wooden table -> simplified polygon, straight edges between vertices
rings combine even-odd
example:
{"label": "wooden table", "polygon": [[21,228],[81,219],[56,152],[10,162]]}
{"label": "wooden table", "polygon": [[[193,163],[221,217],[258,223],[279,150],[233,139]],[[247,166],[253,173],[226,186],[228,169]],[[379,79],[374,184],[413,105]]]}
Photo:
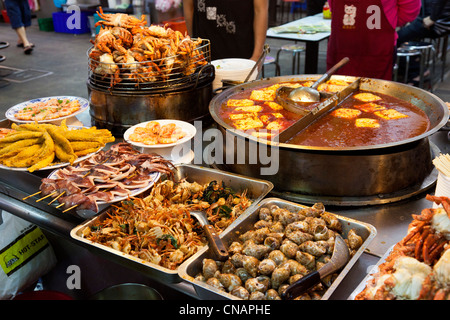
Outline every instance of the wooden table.
{"label": "wooden table", "polygon": [[[288,33],[275,33],[271,27],[267,31],[266,36],[269,38],[305,42],[306,46],[305,55],[305,74],[317,74],[319,46],[320,42],[329,38],[331,32],[323,32],[312,34]],[[322,13],[310,16],[281,25],[280,27],[289,27],[303,25],[317,25],[323,23],[331,26],[331,19],[323,19]]]}

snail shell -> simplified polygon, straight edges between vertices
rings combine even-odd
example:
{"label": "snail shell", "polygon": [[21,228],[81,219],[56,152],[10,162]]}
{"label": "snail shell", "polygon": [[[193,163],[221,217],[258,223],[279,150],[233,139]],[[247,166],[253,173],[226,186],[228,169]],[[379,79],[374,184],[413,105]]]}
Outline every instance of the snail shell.
{"label": "snail shell", "polygon": [[242,253],[243,246],[242,245],[240,242],[235,241],[233,242],[232,242],[228,249],[229,253],[232,254],[238,253]]}
{"label": "snail shell", "polygon": [[334,215],[330,214],[331,213],[324,212],[321,216],[326,222],[328,227],[333,230],[340,232],[342,231],[342,226],[340,222]]}
{"label": "snail shell", "polygon": [[282,210],[280,214],[279,215],[279,220],[282,224],[286,226],[291,223],[299,220],[299,213],[297,212],[292,212],[287,210],[281,209]]}
{"label": "snail shell", "polygon": [[330,236],[328,228],[324,225],[316,225],[314,229],[313,230],[314,240],[328,240]]}
{"label": "snail shell", "polygon": [[274,269],[272,274],[271,277],[271,282],[272,288],[277,289],[278,289],[280,285],[284,282],[289,279],[290,275],[290,269],[288,264],[284,264]]}
{"label": "snail shell", "polygon": [[255,277],[257,274],[258,270],[259,260],[256,258],[252,256],[243,255],[243,260],[242,258],[243,263],[243,267],[248,271],[251,276]]}
{"label": "snail shell", "polygon": [[308,270],[312,270],[315,266],[315,256],[306,252],[298,251],[295,258],[297,262],[306,267]]}
{"label": "snail shell", "polygon": [[298,245],[300,245],[305,242],[310,241],[313,239],[313,235],[312,235],[308,233],[297,230],[292,232],[287,235],[288,239],[289,239],[294,242]]}
{"label": "snail shell", "polygon": [[217,274],[217,278],[224,287],[229,291],[231,291],[237,287],[241,286],[242,285],[242,281],[241,280],[237,275],[228,273]]}
{"label": "snail shell", "polygon": [[221,282],[216,278],[214,277],[210,277],[212,278],[207,279],[206,283],[211,286],[221,291],[225,291],[225,289]]}
{"label": "snail shell", "polygon": [[265,300],[281,300],[281,298],[278,293],[275,289],[269,289],[265,294]]}
{"label": "snail shell", "polygon": [[256,244],[252,241],[247,241],[244,245],[244,247],[242,253],[245,255],[254,257],[259,260],[263,258],[263,256],[269,252],[271,248],[267,246],[262,244]]}
{"label": "snail shell", "polygon": [[259,219],[261,220],[268,221],[272,221],[273,219],[272,215],[269,209],[267,208],[261,208],[259,211]]}
{"label": "snail shell", "polygon": [[250,294],[249,300],[264,300],[265,296],[265,294],[259,291],[255,291]]}
{"label": "snail shell", "polygon": [[276,267],[278,265],[271,259],[268,258],[261,261],[258,266],[258,270],[260,274],[265,275],[270,275]]}
{"label": "snail shell", "polygon": [[245,283],[248,279],[252,277],[249,273],[245,268],[242,267],[237,269],[236,270],[235,274],[241,279],[242,283]]}
{"label": "snail shell", "polygon": [[250,293],[242,286],[237,286],[239,287],[235,287],[230,293],[235,296],[244,300],[248,300],[250,295]]}
{"label": "snail shell", "polygon": [[265,228],[266,227],[270,227],[273,223],[272,221],[260,220],[258,221],[254,224],[254,228],[257,229]]}
{"label": "snail shell", "polygon": [[297,261],[292,259],[290,259],[283,263],[288,265],[290,270],[290,274],[293,275],[299,274],[304,275],[306,275],[308,272],[307,268],[303,265]]}
{"label": "snail shell", "polygon": [[215,273],[218,271],[218,267],[216,263],[213,259],[205,259],[203,260],[202,269],[202,273],[206,280],[207,280],[212,277],[214,277]]}
{"label": "snail shell", "polygon": [[292,284],[297,281],[303,277],[304,276],[300,274],[296,274],[292,276],[289,279],[289,284]]}
{"label": "snail shell", "polygon": [[280,247],[280,251],[288,258],[294,258],[298,250],[298,245],[294,242],[286,239]]}
{"label": "snail shell", "polygon": [[307,241],[300,244],[299,248],[300,250],[308,253],[317,257],[319,257],[324,254],[326,253],[326,248],[316,242],[312,241]]}
{"label": "snail shell", "polygon": [[235,273],[236,269],[235,267],[232,263],[230,259],[227,259],[229,260],[225,261],[221,269],[221,272],[226,274],[227,273]]}
{"label": "snail shell", "polygon": [[306,233],[310,232],[310,227],[308,223],[309,222],[302,220],[304,221],[297,221],[293,222],[286,226],[285,233],[288,234],[294,231],[301,231]]}
{"label": "snail shell", "polygon": [[278,221],[274,223],[269,227],[269,232],[276,233],[283,233],[285,228],[283,224],[279,221]]}
{"label": "snail shell", "polygon": [[270,250],[274,250],[279,249],[280,245],[280,240],[274,237],[270,236],[268,236],[264,241],[264,246],[268,247]]}
{"label": "snail shell", "polygon": [[351,229],[348,233],[347,237],[349,246],[351,250],[356,250],[361,246],[363,242],[362,238],[358,235],[354,229]]}
{"label": "snail shell", "polygon": [[267,235],[270,231],[271,230],[267,227],[262,227],[264,228],[257,229],[253,235],[253,236],[252,240],[256,243],[260,244],[263,243],[264,240]]}
{"label": "snail shell", "polygon": [[286,256],[279,250],[274,250],[269,253],[268,258],[274,261],[277,265],[277,266],[281,264],[282,263],[287,260]]}
{"label": "snail shell", "polygon": [[237,268],[243,267],[243,259],[244,255],[241,253],[234,253],[230,258],[230,260],[234,267]]}
{"label": "snail shell", "polygon": [[248,292],[252,293],[256,291],[262,292],[263,293],[267,291],[269,284],[269,280],[267,277],[259,276],[260,277],[256,277],[248,279],[245,283],[245,288],[246,288]]}

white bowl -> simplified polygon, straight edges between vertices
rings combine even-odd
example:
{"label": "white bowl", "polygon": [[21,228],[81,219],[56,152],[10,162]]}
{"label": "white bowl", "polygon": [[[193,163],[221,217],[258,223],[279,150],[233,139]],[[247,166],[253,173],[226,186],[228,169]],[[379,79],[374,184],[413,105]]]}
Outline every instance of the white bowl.
{"label": "white bowl", "polygon": [[255,61],[248,59],[232,58],[229,58],[225,59],[220,59],[212,61],[211,64],[215,66],[216,72],[224,73],[228,73],[236,71],[240,71],[250,69],[254,66],[255,62]]}
{"label": "white bowl", "polygon": [[[123,136],[124,140],[134,146],[142,153],[154,153],[158,154],[166,159],[171,161],[175,164],[184,163],[189,163],[193,157],[193,153],[191,149],[191,139],[196,135],[196,128],[188,122],[178,120],[166,119],[161,120],[153,120],[140,123],[131,127],[126,130]],[[186,134],[183,138],[174,143],[168,144],[162,144],[148,145],[143,143],[131,141],[129,137],[137,127],[145,127],[148,123],[153,121],[157,122],[162,126],[173,122],[176,126],[181,128]]]}
{"label": "white bowl", "polygon": [[[211,63],[215,68],[215,78],[213,82],[213,90],[223,87],[222,80],[244,81],[250,72],[256,62],[249,59],[230,58],[228,59],[221,59],[212,61]],[[255,70],[249,78],[250,81],[256,79],[257,75],[257,70]]]}

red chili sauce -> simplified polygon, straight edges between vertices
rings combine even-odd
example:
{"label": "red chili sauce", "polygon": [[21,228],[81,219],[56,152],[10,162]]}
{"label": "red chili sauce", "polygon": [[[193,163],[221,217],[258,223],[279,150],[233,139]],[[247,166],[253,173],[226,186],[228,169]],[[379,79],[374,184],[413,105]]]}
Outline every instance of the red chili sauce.
{"label": "red chili sauce", "polygon": [[[291,144],[320,147],[352,147],[385,144],[400,141],[420,135],[427,131],[430,126],[430,122],[426,114],[418,107],[410,103],[391,96],[379,93],[373,93],[382,99],[369,102],[356,99],[355,94],[367,92],[363,91],[357,91],[353,95],[331,111],[315,121],[305,129],[300,132],[287,142]],[[347,113],[339,114],[341,108],[348,108]]]}

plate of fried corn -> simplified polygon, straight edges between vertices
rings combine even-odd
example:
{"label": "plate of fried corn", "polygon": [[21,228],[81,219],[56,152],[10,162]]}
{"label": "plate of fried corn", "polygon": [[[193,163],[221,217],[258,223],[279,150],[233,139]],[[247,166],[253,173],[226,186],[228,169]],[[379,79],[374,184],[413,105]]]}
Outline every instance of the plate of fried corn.
{"label": "plate of fried corn", "polygon": [[108,129],[98,129],[95,127],[83,127],[67,126],[64,120],[61,125],[28,123],[22,124],[11,124],[11,131],[0,139],[0,168],[3,169],[31,172],[41,170],[51,170],[73,164],[88,158],[103,148],[107,143],[116,141]]}

